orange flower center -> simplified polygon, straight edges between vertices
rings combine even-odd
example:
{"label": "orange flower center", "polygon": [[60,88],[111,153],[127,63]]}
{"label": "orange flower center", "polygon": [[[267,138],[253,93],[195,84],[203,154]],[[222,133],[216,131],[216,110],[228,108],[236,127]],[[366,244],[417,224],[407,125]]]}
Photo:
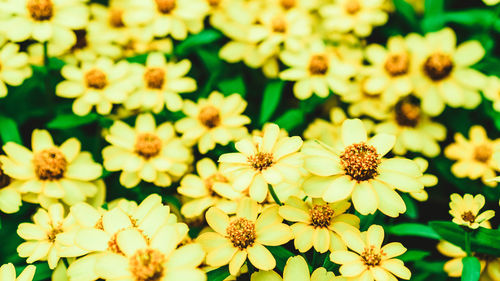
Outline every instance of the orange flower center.
{"label": "orange flower center", "polygon": [[88,88],[99,89],[103,89],[107,84],[107,78],[105,73],[98,69],[92,69],[88,71],[87,71],[85,75],[85,77],[86,83]]}
{"label": "orange flower center", "polygon": [[139,155],[147,159],[157,156],[161,152],[162,148],[162,142],[160,138],[154,134],[150,133],[142,133],[137,135],[135,145],[135,152]]}
{"label": "orange flower center", "polygon": [[352,0],[348,2],[347,2],[344,7],[346,12],[349,14],[353,15],[360,11],[361,7],[361,6],[358,0]]}
{"label": "orange flower center", "polygon": [[346,175],[359,182],[369,180],[373,178],[379,174],[377,169],[380,162],[379,156],[374,147],[363,142],[361,143],[352,144],[346,147],[344,151],[340,156],[340,161]]}
{"label": "orange flower center", "polygon": [[148,68],[147,68],[144,74],[144,79],[146,83],[148,88],[153,89],[160,89],[162,88],[165,81],[165,72],[162,68],[156,67],[150,67]]}
{"label": "orange flower center", "polygon": [[111,9],[110,12],[109,18],[109,22],[111,26],[116,28],[120,28],[125,26],[123,20],[123,10],[115,9]]}
{"label": "orange flower center", "polygon": [[0,162],[0,189],[5,187],[9,185],[11,181],[11,178],[7,175],[6,175],[3,170]]}
{"label": "orange flower center", "polygon": [[43,21],[50,20],[53,16],[53,4],[51,0],[28,0],[27,3],[27,9],[32,19],[36,21]]}
{"label": "orange flower center", "polygon": [[491,147],[488,145],[484,144],[476,147],[474,151],[474,159],[479,162],[485,163],[489,161],[493,153],[493,151]]}
{"label": "orange flower center", "polygon": [[439,81],[449,76],[453,68],[453,63],[449,55],[441,53],[434,53],[427,58],[424,64],[424,71],[429,78],[434,81]]}
{"label": "orange flower center", "polygon": [[410,97],[400,100],[395,106],[395,113],[396,117],[395,118],[398,125],[405,127],[416,127],[420,120],[421,114],[421,110],[417,100],[415,100]]}
{"label": "orange flower center", "polygon": [[36,153],[33,160],[35,169],[35,173],[40,180],[57,180],[63,177],[65,172],[67,168],[67,161],[64,155],[59,149],[55,148],[48,148]]}
{"label": "orange flower center", "polygon": [[282,16],[277,16],[272,19],[272,23],[271,23],[273,31],[277,33],[285,33],[287,25],[284,17]]}
{"label": "orange flower center", "polygon": [[309,63],[309,72],[313,75],[325,75],[328,70],[329,66],[327,57],[324,55],[313,55],[310,60]]}
{"label": "orange flower center", "polygon": [[317,228],[317,227],[321,228],[328,227],[334,215],[334,212],[328,204],[323,204],[321,205],[314,205],[310,211],[311,221],[312,219],[312,225]]}
{"label": "orange flower center", "polygon": [[107,250],[113,253],[124,255],[124,254],[121,250],[117,242],[117,237],[120,232],[121,231],[118,231],[112,235],[109,239],[108,243],[108,247]]}
{"label": "orange flower center", "polygon": [[135,277],[135,281],[150,281],[161,280],[164,274],[164,267],[163,265],[166,259],[164,255],[159,251],[155,249],[141,249],[131,256],[129,262],[129,267],[131,272]]}
{"label": "orange flower center", "polygon": [[59,225],[58,227],[52,228],[47,234],[47,238],[49,242],[54,243],[56,238],[57,234],[64,232],[63,231]]}
{"label": "orange flower center", "polygon": [[201,109],[198,115],[198,118],[201,123],[206,127],[210,129],[218,126],[219,125],[221,120],[219,110],[215,107],[211,105],[207,105]]}
{"label": "orange flower center", "polygon": [[292,8],[296,6],[296,0],[280,0],[280,3],[283,8],[287,10]]}
{"label": "orange flower center", "polygon": [[218,7],[220,3],[221,0],[207,0],[209,5],[212,7]]}
{"label": "orange flower center", "polygon": [[273,165],[274,161],[272,153],[258,152],[256,154],[250,157],[248,157],[248,161],[253,168],[258,171],[260,171],[264,170]]}
{"label": "orange flower center", "polygon": [[370,246],[370,247],[364,249],[363,254],[362,252],[361,257],[365,265],[369,267],[374,267],[379,265],[382,259],[382,255],[384,255],[384,254],[381,250],[380,252],[376,251],[374,246]]}
{"label": "orange flower center", "polygon": [[386,61],[384,66],[386,71],[392,76],[395,77],[407,74],[409,67],[409,58],[408,54],[404,53],[400,53],[398,54],[393,54],[389,55]]}
{"label": "orange flower center", "polygon": [[205,187],[207,188],[210,194],[210,196],[219,196],[213,190],[213,186],[215,182],[221,182],[225,183],[229,182],[227,178],[220,173],[218,172],[214,174],[205,179],[204,182]]}
{"label": "orange flower center", "polygon": [[245,218],[238,218],[232,221],[229,225],[226,230],[227,236],[230,240],[234,246],[242,250],[253,245],[256,239],[255,224],[249,220]]}
{"label": "orange flower center", "polygon": [[467,211],[461,214],[461,218],[466,222],[473,223],[475,222],[476,217],[471,211]]}
{"label": "orange flower center", "polygon": [[157,9],[160,13],[165,14],[169,14],[176,6],[176,0],[155,0],[157,7]]}

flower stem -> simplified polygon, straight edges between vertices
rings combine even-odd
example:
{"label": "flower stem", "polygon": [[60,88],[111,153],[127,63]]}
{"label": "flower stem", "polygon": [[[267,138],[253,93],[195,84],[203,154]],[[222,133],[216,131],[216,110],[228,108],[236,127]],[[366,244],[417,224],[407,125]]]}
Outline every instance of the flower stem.
{"label": "flower stem", "polygon": [[278,197],[273,188],[272,185],[268,184],[269,193],[270,192],[272,197],[277,204],[281,206],[282,204],[283,206],[283,204]]}
{"label": "flower stem", "polygon": [[467,230],[465,232],[465,250],[468,257],[472,256],[471,255],[471,243],[470,238],[471,232]]}
{"label": "flower stem", "polygon": [[45,71],[47,76],[44,82],[45,82],[45,87],[46,93],[48,96],[49,97],[51,96],[50,91],[50,71],[49,64],[48,47],[48,43],[46,40],[43,44],[43,48],[44,64]]}

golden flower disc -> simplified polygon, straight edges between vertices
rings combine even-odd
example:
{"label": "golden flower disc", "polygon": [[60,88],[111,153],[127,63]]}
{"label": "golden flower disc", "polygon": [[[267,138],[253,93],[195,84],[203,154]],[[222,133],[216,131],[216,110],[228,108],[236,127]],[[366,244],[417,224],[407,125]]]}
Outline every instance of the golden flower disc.
{"label": "golden flower disc", "polygon": [[383,252],[382,251],[378,252],[375,250],[374,246],[370,246],[372,247],[365,248],[362,254],[361,253],[361,257],[365,265],[369,267],[374,267],[379,265],[382,259]]}
{"label": "golden flower disc", "polygon": [[315,227],[319,227],[321,228],[328,227],[330,224],[334,214],[334,212],[328,204],[324,204],[320,205],[314,205],[310,211],[311,221],[312,219],[312,225]]}
{"label": "golden flower disc", "polygon": [[272,19],[272,28],[274,32],[279,33],[285,33],[286,31],[287,24],[285,18],[282,16],[277,16]]}
{"label": "golden flower disc", "polygon": [[107,84],[107,78],[105,73],[98,69],[91,69],[85,73],[85,80],[88,88],[99,89],[104,89]]}
{"label": "golden flower disc", "polygon": [[465,221],[470,223],[474,223],[476,218],[476,217],[471,211],[467,211],[461,214],[461,218]]}
{"label": "golden flower disc", "polygon": [[328,70],[329,66],[327,57],[324,55],[314,55],[310,58],[308,69],[309,67],[309,72],[313,75],[325,75]]}
{"label": "golden flower disc", "polygon": [[48,148],[36,153],[33,160],[35,169],[35,173],[40,180],[57,180],[63,177],[65,172],[67,168],[67,161],[64,155],[59,149],[55,148]]}
{"label": "golden flower disc", "polygon": [[161,152],[162,146],[162,142],[160,138],[154,134],[150,133],[142,133],[137,135],[135,145],[135,152],[139,155],[147,159],[157,156]]}
{"label": "golden flower disc", "polygon": [[53,16],[53,4],[51,0],[28,0],[27,3],[27,9],[32,19],[36,21],[43,21],[50,20]]}
{"label": "golden flower disc", "polygon": [[176,0],[155,0],[157,7],[157,9],[160,13],[165,14],[169,14],[176,6]]}
{"label": "golden flower disc", "polygon": [[280,0],[280,3],[282,7],[286,10],[288,10],[295,7],[296,5],[296,0]]}
{"label": "golden flower disc", "polygon": [[369,180],[373,178],[378,175],[378,165],[380,164],[380,160],[375,148],[371,145],[361,142],[363,143],[358,143],[352,144],[346,147],[344,151],[340,156],[341,164],[344,170],[346,175],[359,182]]}
{"label": "golden flower disc", "polygon": [[346,12],[349,14],[353,15],[357,13],[357,12],[361,10],[361,6],[358,0],[350,0],[350,1],[346,3],[344,7]]}
{"label": "golden flower disc", "polygon": [[424,64],[424,71],[429,78],[434,81],[439,81],[449,76],[453,68],[453,63],[449,55],[441,53],[434,53],[427,58]]}
{"label": "golden flower disc", "polygon": [[274,162],[274,159],[272,153],[258,152],[256,154],[250,157],[248,157],[248,161],[253,168],[258,171],[261,171],[266,169],[271,166]]}
{"label": "golden flower disc", "polygon": [[396,54],[392,54],[388,56],[384,65],[385,70],[392,76],[395,77],[407,74],[408,73],[409,65],[409,57],[407,53],[400,53]]}
{"label": "golden flower disc", "polygon": [[216,107],[209,105],[207,105],[201,109],[198,115],[198,118],[201,123],[206,127],[211,129],[212,128],[217,127],[220,123],[221,120],[219,111]]}
{"label": "golden flower disc", "polygon": [[419,100],[414,100],[411,98],[404,98],[398,102],[395,106],[395,118],[398,125],[405,127],[416,127],[420,121],[421,113],[421,109],[419,104],[417,104]]}
{"label": "golden flower disc", "polygon": [[493,149],[488,145],[485,144],[477,146],[474,150],[474,159],[478,161],[479,162],[485,163],[489,161],[493,154]]}
{"label": "golden flower disc", "polygon": [[129,262],[129,267],[131,272],[135,277],[135,281],[150,281],[161,280],[164,274],[164,269],[163,264],[165,261],[165,256],[159,251],[155,249],[141,249],[131,256]]}
{"label": "golden flower disc", "polygon": [[109,22],[111,26],[116,28],[120,28],[125,26],[123,20],[123,10],[115,9],[111,9],[110,12],[109,18]]}
{"label": "golden flower disc", "polygon": [[147,68],[144,74],[144,79],[146,83],[148,88],[153,89],[160,89],[162,88],[165,81],[165,72],[162,68],[154,67],[150,67],[148,68]]}
{"label": "golden flower disc", "polygon": [[233,246],[238,248],[242,250],[253,245],[256,239],[255,224],[251,221],[245,218],[238,218],[231,222],[227,228],[226,232],[230,241],[232,242]]}

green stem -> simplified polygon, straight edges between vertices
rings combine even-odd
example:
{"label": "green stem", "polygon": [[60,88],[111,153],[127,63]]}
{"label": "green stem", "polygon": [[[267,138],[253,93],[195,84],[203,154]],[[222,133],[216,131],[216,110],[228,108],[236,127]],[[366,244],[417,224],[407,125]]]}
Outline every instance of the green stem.
{"label": "green stem", "polygon": [[44,82],[45,82],[45,89],[48,96],[49,97],[51,96],[50,91],[50,71],[49,64],[48,47],[48,43],[47,41],[43,43],[43,49],[44,61],[44,65],[45,71],[47,76]]}
{"label": "green stem", "polygon": [[279,199],[272,186],[273,185],[268,184],[269,193],[270,192],[272,197],[277,204],[281,206],[282,205],[284,204],[279,200]]}
{"label": "green stem", "polygon": [[471,255],[471,243],[470,238],[471,232],[467,230],[465,232],[465,250],[468,257],[472,256]]}

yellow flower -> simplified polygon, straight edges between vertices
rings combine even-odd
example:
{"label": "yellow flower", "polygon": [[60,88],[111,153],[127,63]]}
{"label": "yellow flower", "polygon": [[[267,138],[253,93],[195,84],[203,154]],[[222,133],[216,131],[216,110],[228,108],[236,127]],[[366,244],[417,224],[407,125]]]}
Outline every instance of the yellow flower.
{"label": "yellow flower", "polygon": [[64,49],[68,49],[76,43],[76,37],[72,30],[84,29],[88,21],[88,9],[84,2],[79,0],[56,1],[52,0],[10,0],[4,3],[6,11],[10,11],[13,15],[3,24],[16,28],[8,28],[5,30],[7,38],[13,41],[18,42],[33,39],[40,42],[50,41],[54,45]]}
{"label": "yellow flower", "polygon": [[178,192],[183,195],[193,199],[182,205],[181,212],[186,218],[192,218],[200,215],[211,206],[215,206],[228,214],[233,214],[236,210],[237,203],[236,200],[243,196],[233,189],[231,183],[232,181],[223,175],[218,169],[215,163],[210,158],[204,158],[197,162],[196,167],[198,175],[188,174],[181,180]]}
{"label": "yellow flower", "polygon": [[114,253],[108,253],[97,258],[96,265],[96,274],[106,280],[177,280],[203,281],[206,280],[206,275],[202,270],[197,268],[201,264],[204,259],[205,253],[200,245],[192,243],[178,247],[186,235],[188,230],[187,226],[184,224],[183,229],[173,225],[166,225],[159,229],[151,238],[145,237],[143,233],[136,229],[126,229],[118,233],[116,239],[117,246],[121,249],[122,253],[118,254]]}
{"label": "yellow flower", "polygon": [[300,168],[302,165],[302,159],[299,150],[303,142],[301,138],[297,136],[289,137],[279,137],[280,129],[275,123],[264,128],[263,137],[254,136],[252,140],[248,139],[242,139],[235,144],[236,149],[240,152],[223,154],[219,159],[221,163],[221,171],[226,174],[235,179],[233,186],[236,191],[243,191],[248,189],[250,197],[258,202],[262,202],[266,197],[268,193],[268,184],[275,185],[283,181],[291,182],[295,182],[300,179]]}
{"label": "yellow flower", "polygon": [[80,67],[68,64],[62,68],[61,73],[66,80],[58,84],[56,88],[56,95],[67,98],[76,98],[73,104],[73,112],[79,116],[87,115],[91,110],[94,105],[98,113],[105,115],[111,112],[113,104],[120,104],[125,101],[128,95],[134,87],[133,83],[130,83],[129,71],[129,62],[123,61],[115,64],[110,58],[98,58],[94,63],[83,62]]}
{"label": "yellow flower", "polygon": [[496,173],[495,171],[500,171],[500,164],[492,157],[496,152],[500,151],[500,139],[494,140],[489,139],[484,128],[479,125],[475,125],[470,128],[469,133],[469,141],[462,134],[458,133],[455,134],[455,142],[446,147],[444,151],[445,156],[453,160],[457,160],[457,162],[452,165],[451,170],[454,175],[460,178],[467,177],[474,180],[480,177],[485,185],[491,186],[493,187],[497,185],[497,182],[488,180],[495,177]]}
{"label": "yellow flower", "polygon": [[331,4],[325,5],[318,10],[323,18],[323,26],[328,31],[347,33],[353,31],[357,36],[364,37],[370,35],[374,26],[382,25],[387,22],[388,17],[387,12],[383,10],[384,0],[341,0]]}
{"label": "yellow flower", "polygon": [[134,64],[137,79],[138,87],[129,97],[125,103],[125,107],[130,110],[138,109],[145,110],[151,110],[156,113],[160,112],[166,106],[169,111],[177,111],[182,109],[183,102],[179,94],[196,90],[196,80],[185,76],[191,68],[191,64],[189,60],[183,60],[177,63],[173,62],[167,62],[163,53],[150,53],[147,57],[146,66]]}
{"label": "yellow flower", "polygon": [[480,214],[479,213],[480,209],[485,205],[485,199],[483,195],[479,194],[474,197],[470,194],[465,194],[463,199],[459,194],[455,193],[450,196],[451,201],[449,205],[450,209],[449,213],[453,216],[453,222],[459,225],[463,225],[473,229],[477,229],[479,227],[485,227],[489,225],[489,221],[496,213],[492,210],[488,210]]}
{"label": "yellow flower", "polygon": [[91,197],[95,195],[97,191],[96,185],[93,181],[102,175],[102,166],[92,160],[92,155],[88,152],[81,152],[81,143],[75,138],[71,138],[67,140],[59,147],[54,144],[51,136],[47,130],[34,130],[32,136],[32,151],[16,143],[9,142],[2,147],[7,156],[0,156],[0,160],[3,169],[6,174],[13,179],[19,181],[19,191],[22,193],[32,193],[36,195],[36,201],[39,202],[46,200],[46,198],[60,200],[69,205],[84,201],[86,197]]}
{"label": "yellow flower", "polygon": [[3,44],[0,39],[0,98],[6,96],[8,91],[6,84],[13,86],[20,86],[25,79],[29,78],[32,74],[32,70],[28,63],[28,55],[23,52],[19,52],[19,46],[13,43],[9,43]]}
{"label": "yellow flower", "polygon": [[182,40],[186,38],[188,33],[197,33],[201,31],[203,27],[203,20],[208,10],[208,5],[205,0],[129,0],[129,6],[125,11],[123,15],[123,21],[127,26],[150,25],[153,29],[153,34],[157,37],[163,37],[170,35],[177,40]]}
{"label": "yellow flower", "polygon": [[348,79],[355,74],[355,68],[351,65],[341,60],[333,50],[327,48],[322,41],[314,41],[310,46],[297,53],[298,52],[283,51],[281,55],[281,59],[283,63],[290,67],[280,73],[280,78],[284,80],[297,81],[294,85],[294,93],[297,98],[303,100],[309,98],[314,93],[320,97],[328,97],[330,89],[339,95],[348,91]]}
{"label": "yellow flower", "polygon": [[188,116],[176,122],[175,126],[176,130],[183,134],[182,138],[186,143],[191,144],[198,143],[198,149],[203,154],[215,148],[216,142],[222,145],[226,145],[231,141],[238,140],[248,134],[247,128],[243,127],[251,121],[248,117],[242,114],[247,105],[246,101],[238,94],[233,94],[225,98],[221,93],[214,91],[206,98],[199,99],[197,104],[187,99],[184,103],[183,112]]}
{"label": "yellow flower", "polygon": [[493,107],[495,110],[500,112],[500,79],[496,76],[490,76],[487,78],[487,82],[485,87],[483,91],[485,97],[493,102]]}
{"label": "yellow flower", "polygon": [[318,118],[308,125],[308,126],[304,132],[304,139],[309,140],[316,139],[328,145],[333,147],[339,143],[341,139],[341,132],[340,128],[343,121],[347,118],[343,110],[339,107],[335,107],[330,110],[330,122],[323,119]]}
{"label": "yellow flower", "polygon": [[415,152],[419,152],[428,157],[436,157],[440,152],[440,147],[437,141],[443,141],[446,137],[446,127],[439,123],[433,121],[422,111],[419,100],[412,96],[408,96],[399,100],[394,107],[393,113],[391,117],[375,126],[374,131],[377,133],[386,133],[396,136],[396,142],[393,150],[395,154],[402,155],[406,154],[408,150]]}
{"label": "yellow flower", "polygon": [[338,233],[340,233],[350,226],[354,228],[359,228],[359,218],[352,214],[344,214],[351,205],[348,201],[341,201],[334,203],[326,203],[320,199],[315,199],[305,202],[296,197],[290,197],[283,206],[279,206],[279,215],[288,221],[297,222],[290,226],[294,234],[294,240],[295,248],[303,253],[308,251],[312,246],[318,253],[323,253],[327,251],[346,250],[345,245]]}
{"label": "yellow flower", "polygon": [[103,156],[103,163],[105,168],[110,171],[122,171],[120,178],[120,183],[128,188],[134,187],[142,180],[149,182],[153,182],[155,185],[165,187],[170,185],[172,181],[172,177],[176,178],[180,177],[186,172],[192,156],[188,148],[184,146],[180,138],[176,137],[173,125],[169,122],[165,122],[157,127],[154,117],[149,113],[139,115],[136,120],[135,128],[130,127],[129,125],[121,121],[115,121],[105,138],[111,145],[104,148],[102,152]]}
{"label": "yellow flower", "polygon": [[11,262],[7,264],[3,264],[0,268],[0,280],[3,281],[32,281],[36,270],[36,267],[33,265],[29,265],[25,268],[23,270],[20,275],[16,278],[16,271],[14,266]]}
{"label": "yellow flower", "polygon": [[371,280],[386,281],[395,280],[394,275],[402,279],[406,280],[410,279],[411,273],[404,265],[402,261],[394,258],[406,252],[406,249],[401,243],[395,242],[390,243],[382,247],[384,236],[384,231],[381,225],[371,225],[367,231],[362,233],[358,231],[349,230],[344,233],[343,238],[349,248],[355,252],[347,251],[335,251],[330,254],[330,259],[334,262],[341,265],[339,270],[342,276],[354,280]]}
{"label": "yellow flower", "polygon": [[387,134],[378,134],[368,140],[366,131],[361,120],[357,119],[348,119],[342,123],[342,137],[343,149],[336,150],[318,142],[309,142],[305,144],[303,150],[305,167],[313,176],[306,180],[303,185],[305,193],[314,198],[321,197],[327,202],[335,202],[351,198],[355,209],[364,215],[373,213],[378,209],[387,216],[396,217],[407,210],[403,200],[395,190],[399,190],[403,192],[416,192],[423,189],[423,184],[417,179],[423,175],[417,164],[409,159],[399,158],[386,159],[382,157],[389,152],[395,143],[395,137]]}
{"label": "yellow flower", "polygon": [[201,243],[207,252],[206,263],[211,266],[218,267],[228,264],[231,275],[235,275],[239,272],[242,265],[248,258],[251,264],[257,268],[263,270],[272,270],[276,265],[276,261],[272,254],[265,246],[276,246],[284,244],[293,238],[293,235],[290,227],[282,223],[282,219],[278,213],[278,206],[274,205],[267,208],[259,215],[258,210],[259,206],[256,202],[248,198],[244,198],[239,203],[236,215],[230,218],[221,210],[215,207],[210,208],[206,214],[206,218],[208,225],[216,232],[207,232],[200,235],[197,240]]}
{"label": "yellow flower", "polygon": [[4,172],[0,163],[0,211],[8,214],[15,213],[20,210],[19,209],[22,204],[21,195],[19,189],[20,182],[13,180],[7,175]]}
{"label": "yellow flower", "polygon": [[453,30],[448,27],[438,32],[428,33],[423,39],[420,35],[414,34],[407,35],[407,44],[412,51],[413,56],[412,61],[412,67],[415,68],[414,82],[416,95],[422,99],[422,107],[423,111],[432,116],[438,115],[443,111],[446,104],[452,107],[463,107],[469,109],[475,108],[480,103],[481,99],[478,91],[484,87],[486,82],[485,76],[478,71],[470,67],[476,63],[484,56],[485,51],[478,41],[468,41],[456,47],[456,36]]}
{"label": "yellow flower", "polygon": [[74,245],[69,245],[64,242],[69,239],[63,239],[65,234],[73,230],[75,226],[74,221],[70,215],[65,216],[62,204],[52,204],[47,211],[40,207],[33,217],[33,223],[20,223],[17,230],[18,235],[27,241],[18,246],[17,251],[20,257],[27,257],[27,263],[32,263],[39,260],[47,260],[50,268],[54,269],[59,261],[60,257],[72,257],[79,256],[86,253]]}
{"label": "yellow flower", "polygon": [[303,281],[327,281],[342,280],[341,277],[335,277],[334,272],[327,272],[325,268],[321,267],[315,269],[310,275],[308,265],[305,259],[301,256],[295,256],[289,258],[286,263],[285,267],[283,271],[283,279],[279,274],[274,271],[260,271],[253,273],[251,277],[251,281],[294,281],[298,280]]}
{"label": "yellow flower", "polygon": [[[424,174],[419,178],[419,180],[424,186],[425,187],[431,187],[437,185],[438,181],[437,177],[431,174]],[[426,190],[422,189],[421,191],[417,192],[410,192],[409,194],[415,199],[419,201],[426,201],[428,198],[428,194]],[[412,160],[416,162],[420,169],[422,173],[423,173],[427,170],[428,166],[428,161],[423,158],[419,157],[417,157]]]}
{"label": "yellow flower", "polygon": [[497,4],[500,3],[500,0],[483,0],[484,3],[489,6],[492,6]]}

